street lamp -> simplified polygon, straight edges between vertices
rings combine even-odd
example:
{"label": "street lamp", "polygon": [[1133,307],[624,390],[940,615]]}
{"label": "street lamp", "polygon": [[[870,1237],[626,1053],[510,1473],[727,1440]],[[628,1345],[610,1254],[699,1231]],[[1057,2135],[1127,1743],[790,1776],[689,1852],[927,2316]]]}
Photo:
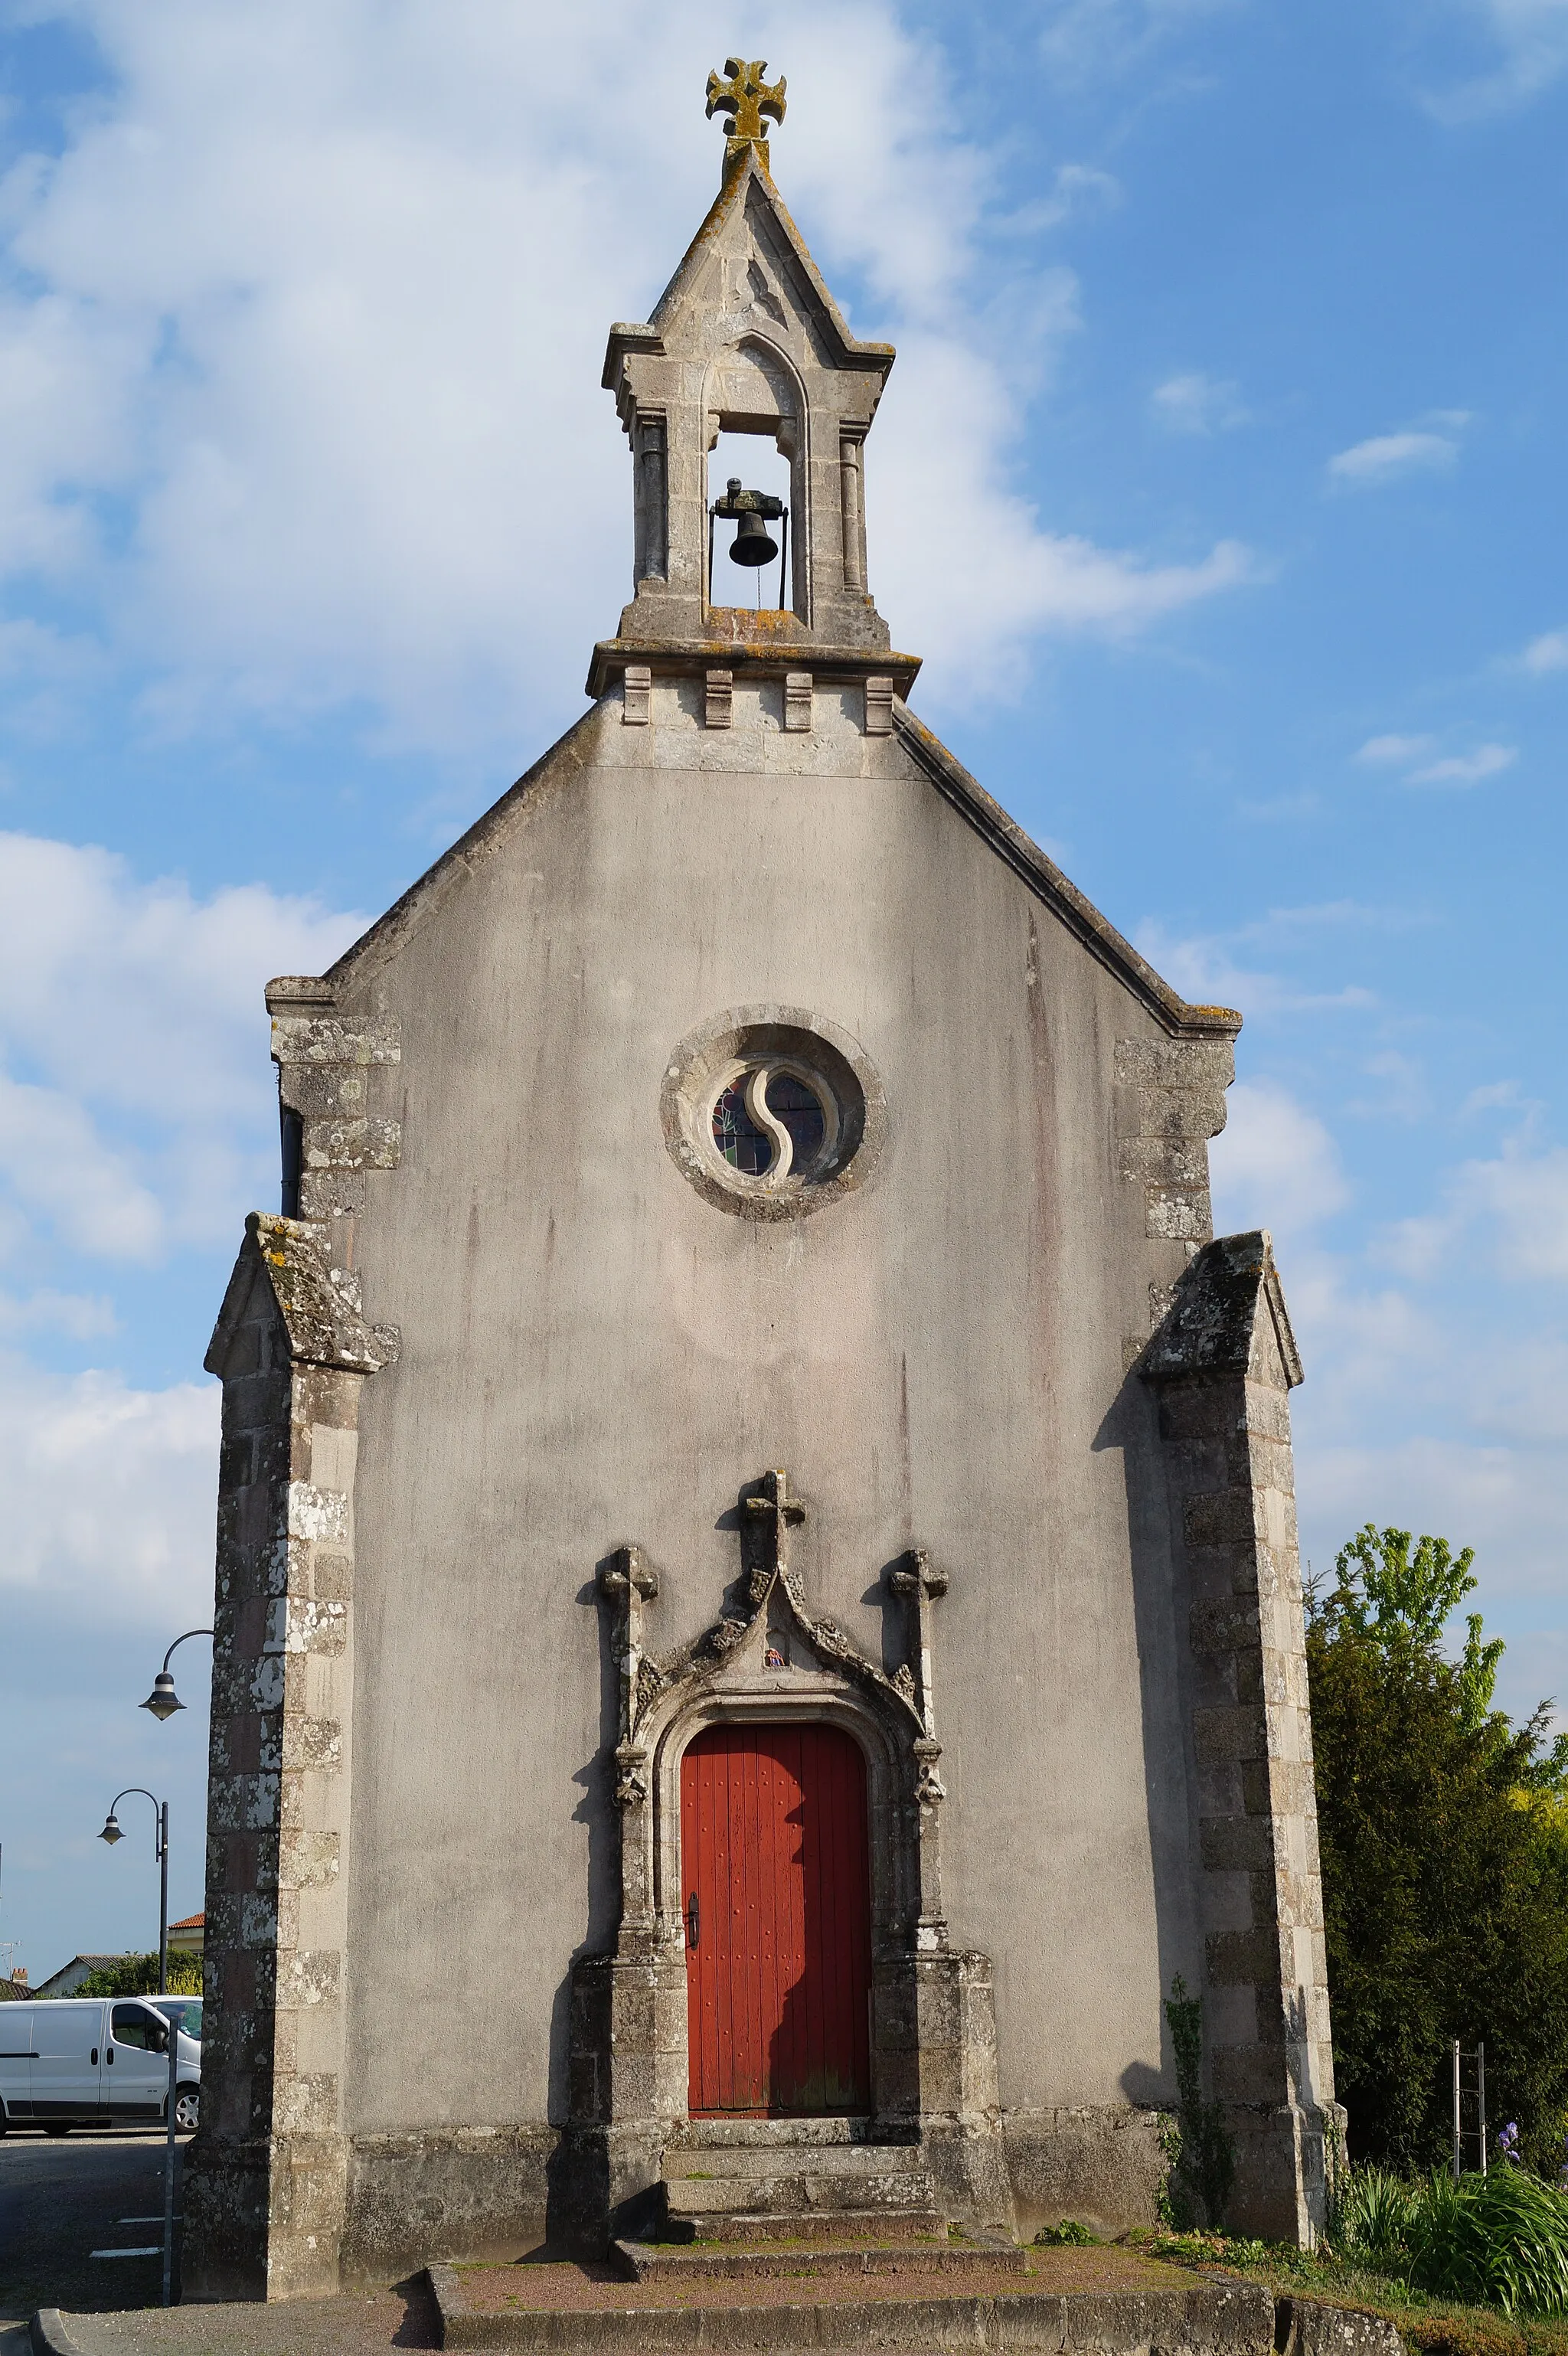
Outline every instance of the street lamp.
{"label": "street lamp", "polygon": [[160,1867],[159,1994],[167,1994],[167,1954],[168,1831],[169,1811],[167,1801],[160,1802],[143,1787],[128,1787],[115,1797],[99,1837],[112,1847],[125,1837],[115,1815],[120,1798],[134,1795],[146,1796],[155,1809],[155,1858]]}
{"label": "street lamp", "polygon": [[187,1707],[178,1697],[169,1666],[173,1652],[180,1644],[195,1636],[212,1636],[214,1632],[210,1627],[187,1632],[173,1643],[165,1655],[163,1668],[155,1678],[152,1693],[140,1706],[162,1721]]}

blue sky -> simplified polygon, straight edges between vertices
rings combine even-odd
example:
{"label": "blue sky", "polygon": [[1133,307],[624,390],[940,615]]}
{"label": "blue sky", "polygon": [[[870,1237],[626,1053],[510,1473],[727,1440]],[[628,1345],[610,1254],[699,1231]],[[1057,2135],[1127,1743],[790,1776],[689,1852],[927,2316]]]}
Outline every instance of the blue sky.
{"label": "blue sky", "polygon": [[[900,644],[926,657],[915,706],[1180,988],[1245,1011],[1230,1128],[1214,1152],[1221,1223],[1272,1226],[1308,1371],[1296,1403],[1303,1542],[1317,1568],[1368,1517],[1472,1542],[1512,1708],[1568,1688],[1563,1564],[1568,1170],[1560,1028],[1568,674],[1563,252],[1568,0],[1040,0],[1034,6],[698,5],[546,12],[525,0],[22,0],[0,16],[0,1470],[4,1489],[0,1933],[37,1979],[76,1949],[152,1943],[156,1886],[145,1827],[111,1853],[92,1837],[115,1789],[144,1782],[174,1802],[176,1913],[201,1905],[202,1712],[161,1728],[135,1709],[171,1636],[208,1616],[217,1399],[199,1365],[245,1209],[275,1201],[275,1108],[261,990],[272,971],[318,969],[578,714],[590,646],[614,626],[629,573],[629,469],[599,369],[609,322],[645,316],[716,187],[720,141],[700,106],[707,70],[738,48],[790,78],[774,173],[856,329],[901,348],[867,458],[872,583]],[[205,1695],[207,1647],[188,1645],[181,1687]]]}

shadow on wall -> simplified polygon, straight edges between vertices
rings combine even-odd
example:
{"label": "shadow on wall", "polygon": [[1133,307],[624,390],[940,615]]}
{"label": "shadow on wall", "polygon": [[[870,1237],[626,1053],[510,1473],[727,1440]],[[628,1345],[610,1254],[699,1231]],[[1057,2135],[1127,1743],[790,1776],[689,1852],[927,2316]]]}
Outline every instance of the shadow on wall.
{"label": "shadow on wall", "polygon": [[1175,2101],[1173,2062],[1161,1999],[1178,1973],[1198,1987],[1204,1985],[1204,1944],[1195,1896],[1199,1861],[1186,1581],[1171,1529],[1157,1400],[1134,1367],[1126,1375],[1093,1441],[1093,1449],[1120,1451],[1123,1464],[1139,1672],[1146,1806],[1155,1898],[1159,1984],[1152,1992],[1160,2023],[1159,2062],[1129,2062],[1118,2082],[1128,2102],[1143,2109],[1171,2109]]}
{"label": "shadow on wall", "polygon": [[[619,1730],[619,1672],[601,1612],[599,1741],[594,1754],[571,1779],[581,1794],[571,1812],[572,1820],[587,1827],[586,1921],[583,1936],[572,1952],[552,2002],[549,2036],[549,2115],[551,2126],[565,2126],[571,2111],[570,2078],[571,2023],[574,1968],[582,1958],[613,1951],[620,1923],[620,1818],[613,1796],[614,1754]],[[576,1591],[578,1603],[599,1610],[603,1601],[601,1580],[615,1558],[608,1555],[596,1563],[594,1578]]]}

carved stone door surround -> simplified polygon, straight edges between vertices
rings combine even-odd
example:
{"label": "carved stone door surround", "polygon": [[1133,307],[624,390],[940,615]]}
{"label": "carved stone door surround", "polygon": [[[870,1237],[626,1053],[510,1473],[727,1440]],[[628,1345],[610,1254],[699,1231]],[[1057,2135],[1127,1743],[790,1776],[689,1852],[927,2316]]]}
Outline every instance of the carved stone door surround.
{"label": "carved stone door surround", "polygon": [[807,1511],[781,1468],[768,1472],[741,1497],[741,1575],[722,1614],[693,1642],[661,1659],[649,1645],[647,1622],[660,1592],[659,1572],[640,1546],[622,1547],[599,1578],[620,1692],[614,1790],[620,1815],[621,1923],[613,1954],[581,1959],[573,1971],[571,2121],[562,2140],[560,2231],[587,2244],[637,2220],[656,2183],[666,2143],[688,2132],[687,1984],[680,1854],[680,1757],[701,1729],[724,1720],[814,1719],[843,1727],[865,1754],[868,1778],[872,1933],[871,2130],[891,2140],[923,2143],[955,2217],[1006,2222],[1008,2201],[1001,2157],[989,1958],[951,1951],[942,1901],[940,1825],[944,1796],[933,1687],[933,1601],[946,1592],[947,1577],[916,1548],[887,1575],[906,1612],[906,1658],[888,1674],[835,1622],[812,1612],[790,1557],[790,1538]]}

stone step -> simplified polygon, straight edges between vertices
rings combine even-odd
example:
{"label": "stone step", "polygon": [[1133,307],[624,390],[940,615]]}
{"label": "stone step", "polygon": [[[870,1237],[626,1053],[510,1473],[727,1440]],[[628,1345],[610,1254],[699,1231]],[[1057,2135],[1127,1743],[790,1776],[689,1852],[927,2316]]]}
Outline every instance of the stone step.
{"label": "stone step", "polygon": [[859,2210],[930,2210],[935,2206],[933,2182],[927,2170],[883,2169],[878,2171],[850,2174],[813,2170],[789,2173],[669,2177],[665,2181],[668,2211],[699,2218],[726,2211],[770,2212],[786,2215],[808,2211]]}
{"label": "stone step", "polygon": [[[977,2271],[922,2285],[919,2276],[827,2275],[822,2280],[724,2276],[639,2283],[567,2267],[432,2264],[427,2273],[438,2305],[442,2347],[476,2351],[528,2350],[539,2356],[829,2356],[829,2351],[933,2356],[933,2351],[1038,2351],[1038,2356],[1147,2356],[1155,2349],[1193,2356],[1254,2356],[1277,2345],[1275,2298],[1262,2286],[1238,2280],[1168,2279],[1175,2270],[1153,2265],[1142,2280],[1140,2262],[1123,2252],[1071,2253],[1074,2261],[1096,2256],[1105,2279],[1100,2287],[1063,2292],[1040,2277],[1042,2253],[1026,2254],[1026,2274]],[[1333,2345],[1353,2356],[1400,2356],[1393,2327],[1339,2309],[1318,2308],[1318,2349]]]}
{"label": "stone step", "polygon": [[933,2207],[884,2210],[829,2209],[791,2213],[731,2211],[709,2212],[701,2216],[670,2210],[666,2230],[672,2239],[688,2244],[697,2239],[706,2245],[744,2245],[784,2241],[813,2242],[854,2236],[883,2243],[932,2237],[939,2241],[946,2236],[946,2221]]}
{"label": "stone step", "polygon": [[922,2169],[923,2158],[920,2146],[861,2141],[817,2144],[793,2140],[667,2148],[664,2170],[667,2181],[806,2175],[859,2178]]}
{"label": "stone step", "polygon": [[669,2147],[672,2151],[763,2145],[844,2145],[873,2141],[873,2124],[868,2117],[813,2116],[759,2117],[736,2115],[695,2118],[675,2131]]}
{"label": "stone step", "polygon": [[843,2276],[1024,2274],[1027,2270],[1026,2254],[1020,2247],[954,2242],[944,2234],[933,2239],[808,2241],[804,2246],[783,2243],[722,2247],[618,2241],[612,2245],[612,2260],[630,2281],[676,2284],[704,2278],[748,2279],[773,2276],[813,2278]]}

